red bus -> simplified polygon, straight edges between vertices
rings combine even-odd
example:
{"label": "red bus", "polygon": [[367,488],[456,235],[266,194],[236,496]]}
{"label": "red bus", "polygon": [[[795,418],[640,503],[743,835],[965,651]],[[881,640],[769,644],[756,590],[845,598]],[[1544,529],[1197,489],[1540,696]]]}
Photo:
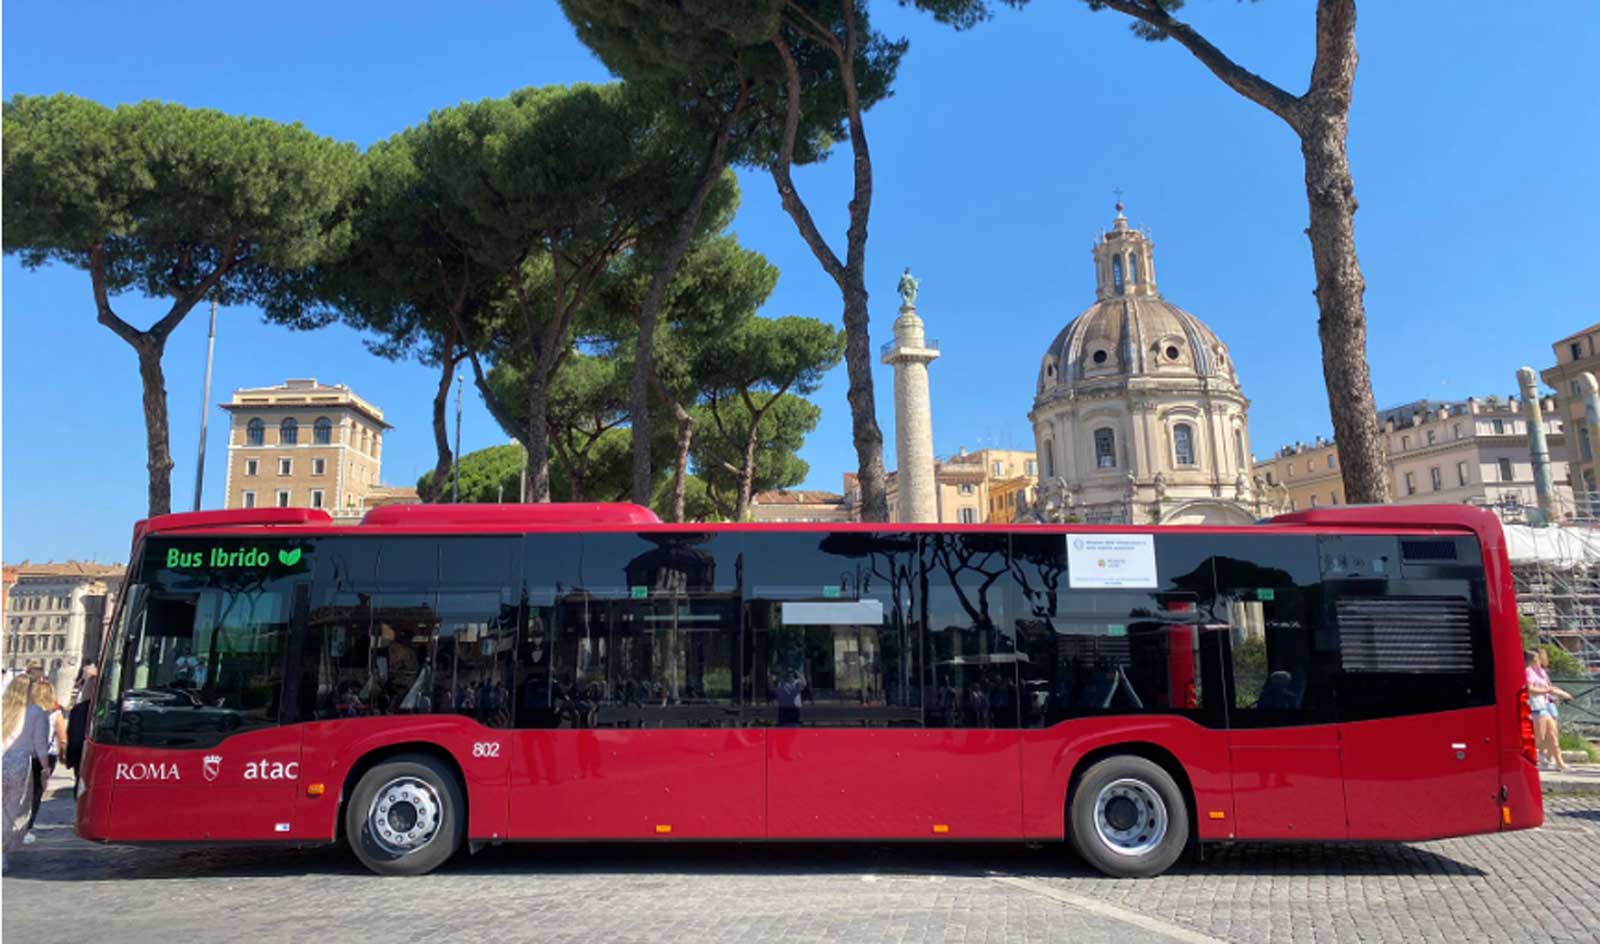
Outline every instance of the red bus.
{"label": "red bus", "polygon": [[1153,876],[1201,844],[1245,840],[1417,840],[1536,827],[1543,821],[1509,567],[1495,517],[1467,507],[1336,508],[1290,514],[1250,527],[663,524],[637,505],[388,506],[347,527],[312,509],[261,509],[166,515],[137,525],[128,584],[109,633],[76,820],[79,835],[104,842],[347,842],[361,862],[382,874],[424,874],[466,845],[549,840],[1067,840],[1090,864],[1113,876]]}

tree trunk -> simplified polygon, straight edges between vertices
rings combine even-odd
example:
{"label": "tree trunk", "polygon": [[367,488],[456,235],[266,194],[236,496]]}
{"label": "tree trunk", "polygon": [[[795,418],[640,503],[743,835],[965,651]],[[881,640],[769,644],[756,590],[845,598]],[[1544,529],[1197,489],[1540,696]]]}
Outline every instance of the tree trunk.
{"label": "tree trunk", "polygon": [[[451,475],[454,459],[448,431],[447,412],[449,389],[454,377],[456,365],[451,344],[452,353],[442,359],[440,379],[432,405],[432,424],[437,456],[436,464],[428,484],[427,494],[422,496],[425,501],[436,502],[444,500],[444,496],[450,493]],[[456,501],[459,497],[452,494],[450,501]]]}
{"label": "tree trunk", "polygon": [[1366,323],[1363,298],[1365,285],[1355,250],[1353,216],[1357,206],[1346,151],[1346,116],[1342,113],[1311,117],[1302,145],[1311,222],[1307,230],[1312,249],[1320,315],[1318,325],[1328,402],[1339,455],[1346,503],[1381,503],[1391,501],[1391,490],[1367,358]]}
{"label": "tree trunk", "polygon": [[738,476],[738,490],[735,509],[735,520],[743,522],[749,519],[752,498],[756,459],[757,432],[759,428],[760,416],[756,415],[747,435]]}
{"label": "tree trunk", "polygon": [[148,515],[152,517],[171,513],[171,489],[170,476],[174,463],[170,454],[168,409],[162,360],[164,352],[164,339],[158,340],[146,334],[135,344],[142,387],[142,402],[147,435]]}
{"label": "tree trunk", "polygon": [[677,429],[675,463],[674,468],[672,520],[676,522],[685,521],[687,471],[695,421],[689,413],[674,402]]}
{"label": "tree trunk", "polygon": [[889,518],[883,457],[883,435],[876,421],[875,396],[871,372],[873,363],[868,324],[868,298],[861,272],[856,272],[852,283],[845,293],[844,323],[846,330],[845,358],[849,382],[847,397],[851,410],[853,439],[858,458],[858,480],[861,491],[862,521],[887,522]]}
{"label": "tree trunk", "polygon": [[528,490],[526,501],[530,503],[546,503],[551,501],[549,473],[548,390],[545,382],[534,378],[539,372],[538,367],[530,370],[530,378],[527,384],[527,417],[524,444],[527,450]]}

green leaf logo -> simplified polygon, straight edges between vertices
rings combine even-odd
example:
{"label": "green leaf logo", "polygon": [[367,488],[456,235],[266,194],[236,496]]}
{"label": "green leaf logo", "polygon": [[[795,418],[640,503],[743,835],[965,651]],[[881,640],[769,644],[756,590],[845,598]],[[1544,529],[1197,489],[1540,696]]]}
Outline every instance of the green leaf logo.
{"label": "green leaf logo", "polygon": [[280,550],[278,553],[278,558],[281,564],[285,566],[293,566],[300,561],[302,554],[301,549],[297,548],[290,550]]}

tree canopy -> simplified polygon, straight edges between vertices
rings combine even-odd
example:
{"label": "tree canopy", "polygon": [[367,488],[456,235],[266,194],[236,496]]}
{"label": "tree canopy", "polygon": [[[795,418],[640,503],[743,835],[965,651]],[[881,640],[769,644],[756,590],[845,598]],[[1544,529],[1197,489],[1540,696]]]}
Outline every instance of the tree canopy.
{"label": "tree canopy", "polygon": [[[161,360],[168,337],[198,302],[277,304],[309,268],[341,251],[352,235],[346,211],[360,169],[358,150],[293,125],[158,102],[109,107],[69,95],[17,96],[5,102],[3,123],[4,251],[17,254],[26,267],[58,262],[88,271],[97,320],[134,348],[139,360],[147,443],[148,514],[171,511],[167,405]],[[128,290],[171,301],[167,313],[143,330],[125,321],[115,310],[114,296]]]}

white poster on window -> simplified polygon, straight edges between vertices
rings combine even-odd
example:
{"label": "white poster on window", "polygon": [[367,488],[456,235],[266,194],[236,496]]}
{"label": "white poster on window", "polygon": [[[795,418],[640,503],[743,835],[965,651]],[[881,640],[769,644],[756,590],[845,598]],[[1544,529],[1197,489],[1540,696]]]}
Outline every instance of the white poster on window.
{"label": "white poster on window", "polygon": [[1159,586],[1152,534],[1074,534],[1067,536],[1069,581],[1070,588],[1155,588]]}
{"label": "white poster on window", "polygon": [[870,599],[848,602],[782,602],[781,618],[784,626],[823,626],[882,625],[884,621],[884,608],[881,600]]}

